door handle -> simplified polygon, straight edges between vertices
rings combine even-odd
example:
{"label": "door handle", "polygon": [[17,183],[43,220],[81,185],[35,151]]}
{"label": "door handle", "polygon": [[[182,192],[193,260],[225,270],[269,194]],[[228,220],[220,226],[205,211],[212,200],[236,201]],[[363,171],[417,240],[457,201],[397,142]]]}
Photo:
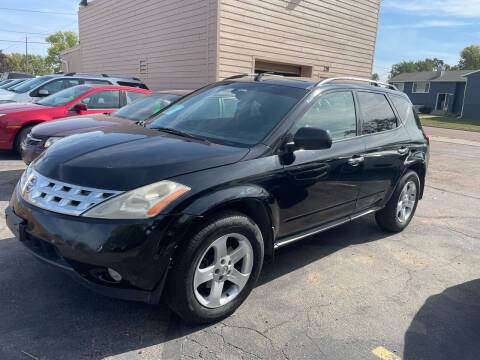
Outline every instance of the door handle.
{"label": "door handle", "polygon": [[409,148],[407,147],[401,147],[397,150],[400,155],[405,155],[409,152]]}
{"label": "door handle", "polygon": [[365,160],[364,156],[355,156],[348,159],[348,164],[352,166],[357,166]]}

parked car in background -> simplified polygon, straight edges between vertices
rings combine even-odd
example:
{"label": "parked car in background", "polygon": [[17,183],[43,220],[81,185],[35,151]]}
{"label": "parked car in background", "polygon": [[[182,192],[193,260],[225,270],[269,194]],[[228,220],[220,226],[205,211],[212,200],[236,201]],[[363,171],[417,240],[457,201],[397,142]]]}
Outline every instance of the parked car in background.
{"label": "parked car in background", "polygon": [[9,79],[28,78],[35,78],[35,75],[29,74],[31,73],[19,72],[5,72],[0,75],[0,81]]}
{"label": "parked car in background", "polygon": [[272,259],[275,249],[372,213],[381,228],[398,233],[408,226],[422,197],[429,156],[429,142],[407,96],[390,85],[366,79],[362,81],[378,86],[347,82],[350,78],[336,78],[320,81],[259,75],[253,79],[236,77],[207,86],[179,100],[139,126],[120,126],[71,136],[55,143],[28,167],[17,185],[6,212],[7,224],[19,240],[37,257],[67,272],[83,284],[101,293],[126,299],[158,303],[165,286],[166,299],[173,310],[186,320],[201,323],[217,321],[233,313],[255,286],[265,258]]}
{"label": "parked car in background", "polygon": [[79,85],[61,91],[55,94],[45,98],[35,103],[9,103],[0,105],[0,149],[14,149],[19,152],[21,151],[21,145],[33,126],[43,122],[70,116],[98,113],[109,113],[115,111],[127,103],[128,99],[131,101],[141,96],[152,92],[149,90],[119,86],[111,86],[90,84],[88,85]]}
{"label": "parked car in background", "polygon": [[106,74],[63,73],[59,74],[47,75],[32,79],[21,84],[10,91],[0,89],[0,103],[17,102],[28,102],[41,99],[62,90],[73,86],[86,84],[116,85],[121,86],[138,87],[144,89],[149,89],[140,79],[134,78],[127,78],[114,76],[110,76]]}
{"label": "parked car in background", "polygon": [[10,80],[5,80],[4,82],[0,82],[0,89],[4,89],[8,90],[20,84],[29,79],[12,79]]}
{"label": "parked car in background", "polygon": [[138,126],[137,124],[146,120],[155,115],[165,107],[177,101],[183,96],[191,92],[191,90],[173,90],[169,91],[159,91],[141,98],[125,106],[113,113],[109,114],[97,114],[74,117],[52,121],[34,126],[21,145],[21,152],[22,158],[26,164],[30,163],[40,155],[44,150],[63,137],[75,134],[104,129],[108,127],[131,125]]}

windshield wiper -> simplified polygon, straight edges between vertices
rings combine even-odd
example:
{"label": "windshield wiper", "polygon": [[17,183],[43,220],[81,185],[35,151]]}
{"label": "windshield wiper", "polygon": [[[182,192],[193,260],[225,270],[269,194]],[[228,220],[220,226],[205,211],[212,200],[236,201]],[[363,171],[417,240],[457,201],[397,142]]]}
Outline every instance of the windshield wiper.
{"label": "windshield wiper", "polygon": [[154,127],[150,128],[153,129],[179,136],[195,139],[207,142],[209,142],[208,140],[202,137],[191,134],[190,133],[171,128],[165,127]]}

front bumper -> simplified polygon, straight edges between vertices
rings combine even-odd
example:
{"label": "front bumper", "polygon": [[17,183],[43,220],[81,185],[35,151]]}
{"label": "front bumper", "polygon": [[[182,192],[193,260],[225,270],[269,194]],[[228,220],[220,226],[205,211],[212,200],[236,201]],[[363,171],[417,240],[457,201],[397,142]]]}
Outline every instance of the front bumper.
{"label": "front bumper", "polygon": [[[37,208],[27,203],[20,198],[16,188],[6,212],[7,225],[24,246],[37,258],[64,271],[80,283],[101,294],[113,297],[150,303],[158,303],[162,292],[173,252],[193,219],[187,215],[167,216],[148,220],[118,221],[84,218],[59,214]],[[111,268],[122,275],[122,281],[116,282],[108,276],[107,268]]]}

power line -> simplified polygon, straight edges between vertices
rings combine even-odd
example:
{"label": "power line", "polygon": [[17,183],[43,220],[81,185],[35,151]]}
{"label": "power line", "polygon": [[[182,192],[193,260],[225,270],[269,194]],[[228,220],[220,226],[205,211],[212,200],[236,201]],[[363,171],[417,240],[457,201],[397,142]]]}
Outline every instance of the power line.
{"label": "power line", "polygon": [[23,34],[46,35],[51,35],[47,33],[28,32],[22,31],[16,31],[10,30],[0,29],[0,32],[7,32]]}
{"label": "power line", "polygon": [[[6,40],[0,39],[0,41],[5,42],[19,43],[21,43],[19,42],[23,43],[26,41],[14,40]],[[41,44],[49,44],[51,43],[45,42],[40,42],[30,41],[30,43]]]}
{"label": "power line", "polygon": [[78,15],[75,13],[69,13],[50,11],[36,10],[24,9],[12,8],[8,8],[0,7],[0,10],[14,11],[21,12],[30,12],[37,13],[50,14],[69,15]]}

